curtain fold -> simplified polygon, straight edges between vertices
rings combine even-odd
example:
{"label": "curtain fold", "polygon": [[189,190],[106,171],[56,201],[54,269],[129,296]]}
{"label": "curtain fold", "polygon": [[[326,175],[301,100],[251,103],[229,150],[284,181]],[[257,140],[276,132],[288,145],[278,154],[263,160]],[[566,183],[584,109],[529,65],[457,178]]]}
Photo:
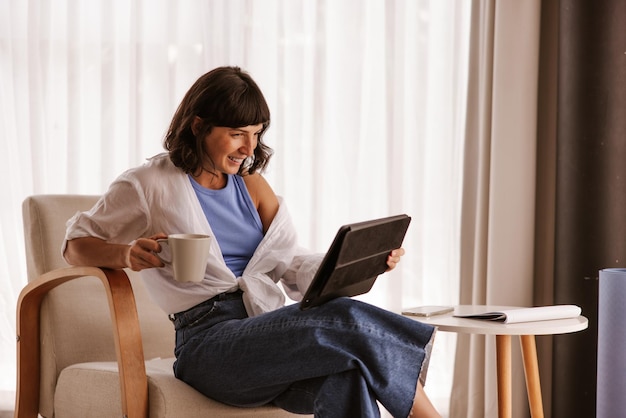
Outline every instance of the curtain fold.
{"label": "curtain fold", "polygon": [[[472,1],[472,18],[470,44],[470,68],[467,112],[461,244],[460,300],[462,304],[479,304],[532,306],[535,198],[536,131],[540,4],[539,0],[521,2],[486,0]],[[495,341],[491,337],[460,335],[457,343],[454,382],[450,417],[497,417],[497,404],[495,374]],[[528,411],[519,346],[513,338],[513,410],[515,416],[526,416]]]}
{"label": "curtain fold", "polygon": [[[488,216],[491,134],[494,25],[495,1],[473,1],[472,6],[472,20],[470,36],[470,61],[468,83],[468,94],[462,208],[461,233],[460,286],[460,304],[486,304],[485,280],[487,276],[487,252]],[[485,393],[492,391],[495,387],[486,387],[484,376],[495,371],[494,364],[485,357],[485,338],[481,336],[461,335],[457,338],[452,392],[456,395],[451,400],[450,417],[487,417],[486,410],[494,411],[494,405],[486,405]],[[490,369],[485,369],[489,363]]]}
{"label": "curtain fold", "polygon": [[[537,153],[536,208],[534,266],[534,284],[533,301],[536,306],[541,306],[554,304],[554,274],[556,199],[557,125],[558,63],[559,35],[559,2],[541,2],[541,28],[537,116]],[[552,416],[552,347],[553,336],[542,336],[536,338],[544,411],[547,418]]]}
{"label": "curtain fold", "polygon": [[[162,150],[161,142],[174,111],[188,87],[203,73],[219,65],[237,65],[249,71],[263,89],[272,111],[272,125],[265,138],[276,153],[265,175],[277,193],[284,196],[295,221],[302,246],[325,252],[340,224],[400,213],[410,214],[414,218],[404,245],[408,254],[396,271],[382,277],[363,299],[396,312],[407,306],[457,303],[460,210],[470,3],[451,0],[363,0],[321,1],[297,0],[191,0],[180,2],[165,0],[108,0],[83,2],[72,0],[0,0],[0,132],[4,153],[0,154],[0,167],[5,180],[0,229],[0,395],[14,386],[15,302],[26,277],[20,202],[28,195],[38,193],[101,194],[117,175]],[[427,387],[430,396],[447,406],[452,372],[448,361],[454,350],[454,335],[440,335],[437,340]]]}
{"label": "curtain fold", "polygon": [[[555,303],[575,303],[582,307],[584,315],[589,318],[589,328],[582,333],[554,336],[553,353],[553,371],[554,377],[552,411],[554,418],[569,417],[574,415],[596,416],[596,391],[602,389],[596,366],[598,338],[598,311],[603,309],[598,304],[598,273],[600,269],[624,266],[626,223],[624,212],[626,205],[625,166],[626,150],[626,25],[626,3],[621,0],[605,0],[590,2],[564,0],[560,2],[558,92],[556,204],[554,290]],[[617,332],[614,338],[623,338],[622,332]]]}

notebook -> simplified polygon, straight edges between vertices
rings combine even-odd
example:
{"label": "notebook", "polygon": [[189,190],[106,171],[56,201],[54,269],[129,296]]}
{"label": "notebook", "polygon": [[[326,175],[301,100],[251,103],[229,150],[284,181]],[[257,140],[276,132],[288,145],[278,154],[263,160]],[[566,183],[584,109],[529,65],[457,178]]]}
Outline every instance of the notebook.
{"label": "notebook", "polygon": [[392,250],[401,247],[411,219],[408,215],[403,214],[368,221],[344,225],[340,227],[313,280],[309,286],[300,304],[300,309],[305,310],[322,304],[332,299],[343,296],[350,297],[366,293],[371,289],[377,277],[387,270],[387,257]]}

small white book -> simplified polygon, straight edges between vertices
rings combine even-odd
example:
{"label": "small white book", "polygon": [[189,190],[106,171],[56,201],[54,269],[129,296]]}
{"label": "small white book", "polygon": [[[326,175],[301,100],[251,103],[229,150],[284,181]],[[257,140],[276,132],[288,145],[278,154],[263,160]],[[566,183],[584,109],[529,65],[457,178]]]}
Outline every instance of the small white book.
{"label": "small white book", "polygon": [[457,317],[484,320],[494,321],[506,323],[515,323],[528,322],[574,318],[579,317],[582,311],[580,307],[575,305],[554,305],[549,306],[522,308],[515,308],[498,311],[477,314],[461,315],[453,315]]}

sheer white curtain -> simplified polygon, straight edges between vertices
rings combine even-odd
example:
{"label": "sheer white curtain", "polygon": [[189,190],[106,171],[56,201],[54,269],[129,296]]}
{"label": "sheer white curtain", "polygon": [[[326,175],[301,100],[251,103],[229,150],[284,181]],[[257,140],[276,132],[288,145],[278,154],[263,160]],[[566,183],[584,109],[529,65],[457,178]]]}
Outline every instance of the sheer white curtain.
{"label": "sheer white curtain", "polygon": [[[86,1],[70,0],[0,0],[0,131],[3,152],[0,156],[3,183],[0,225],[0,393],[10,393],[14,388],[15,302],[26,277],[20,204],[27,195],[38,193],[102,193],[117,175],[161,150],[161,140],[177,104],[188,87],[203,73],[219,65],[237,65],[249,71],[264,91],[273,112],[272,125],[265,139],[276,151],[266,175],[277,193],[286,198],[304,245],[323,252],[341,223],[400,213],[414,217],[405,244],[408,254],[398,269],[381,279],[364,299],[395,311],[409,305],[457,303],[458,291],[459,208],[462,165],[469,17],[469,2],[448,0],[352,0],[332,1],[296,0],[221,1],[119,0]],[[454,338],[440,333],[426,390],[446,409],[452,375]]]}

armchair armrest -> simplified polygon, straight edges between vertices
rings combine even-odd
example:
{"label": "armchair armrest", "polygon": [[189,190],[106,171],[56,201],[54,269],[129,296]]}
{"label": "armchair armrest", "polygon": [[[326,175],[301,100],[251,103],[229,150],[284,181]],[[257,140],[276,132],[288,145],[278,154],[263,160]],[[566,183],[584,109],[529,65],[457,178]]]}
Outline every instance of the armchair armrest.
{"label": "armchair armrest", "polygon": [[116,353],[120,378],[123,417],[148,418],[148,384],[145,369],[142,340],[134,296],[129,278],[123,270],[102,269],[94,267],[70,267],[51,271],[41,276],[36,280],[26,285],[20,294],[17,304],[17,377],[15,418],[36,418],[38,414],[40,383],[40,312],[43,299],[48,292],[59,285],[72,280],[87,276],[95,276],[101,280],[106,290],[113,325]]}

